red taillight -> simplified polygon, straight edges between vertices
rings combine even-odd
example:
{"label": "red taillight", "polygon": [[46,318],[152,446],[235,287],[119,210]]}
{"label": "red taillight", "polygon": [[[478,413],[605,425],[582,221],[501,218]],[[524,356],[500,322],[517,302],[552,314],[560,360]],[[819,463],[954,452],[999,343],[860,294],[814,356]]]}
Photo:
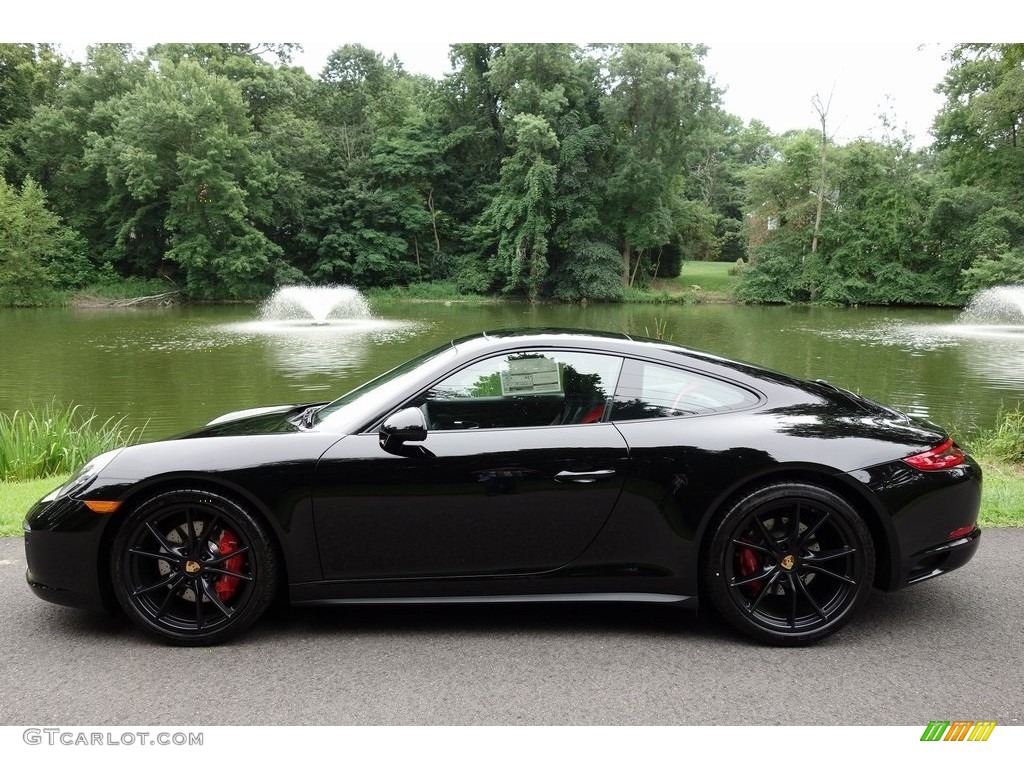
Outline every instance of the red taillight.
{"label": "red taillight", "polygon": [[974,523],[958,528],[950,532],[947,537],[947,540],[954,540],[969,535],[976,527]]}
{"label": "red taillight", "polygon": [[958,466],[964,462],[965,456],[962,450],[953,443],[952,439],[947,439],[943,444],[924,452],[904,458],[903,461],[916,468],[923,471],[931,471],[947,469]]}

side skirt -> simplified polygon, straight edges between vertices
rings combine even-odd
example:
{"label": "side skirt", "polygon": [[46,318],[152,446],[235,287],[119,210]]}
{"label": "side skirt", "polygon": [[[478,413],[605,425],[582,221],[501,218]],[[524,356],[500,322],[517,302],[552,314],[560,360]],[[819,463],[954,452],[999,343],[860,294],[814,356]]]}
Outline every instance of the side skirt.
{"label": "side skirt", "polygon": [[649,593],[612,593],[578,593],[556,594],[454,596],[414,597],[374,597],[352,598],[328,598],[293,600],[294,605],[413,604],[448,604],[535,603],[564,602],[618,602],[675,604],[680,606],[697,608],[697,597],[680,595]]}

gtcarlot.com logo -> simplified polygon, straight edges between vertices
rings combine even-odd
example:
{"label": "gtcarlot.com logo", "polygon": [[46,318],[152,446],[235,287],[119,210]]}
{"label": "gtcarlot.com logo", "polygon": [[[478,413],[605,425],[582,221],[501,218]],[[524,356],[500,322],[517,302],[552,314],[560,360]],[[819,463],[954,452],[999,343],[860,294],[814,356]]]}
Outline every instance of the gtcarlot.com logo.
{"label": "gtcarlot.com logo", "polygon": [[53,746],[203,746],[203,732],[160,732],[138,731],[91,731],[57,728],[28,728],[23,731],[22,738],[25,744],[32,746],[44,745]]}
{"label": "gtcarlot.com logo", "polygon": [[922,741],[987,741],[998,723],[994,721],[930,721],[920,739]]}

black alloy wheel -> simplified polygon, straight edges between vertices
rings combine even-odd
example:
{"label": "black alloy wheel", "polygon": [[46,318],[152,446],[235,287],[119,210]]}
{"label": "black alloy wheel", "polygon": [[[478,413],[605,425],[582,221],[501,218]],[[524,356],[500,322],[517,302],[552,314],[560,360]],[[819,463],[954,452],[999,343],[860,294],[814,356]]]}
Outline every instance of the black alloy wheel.
{"label": "black alloy wheel", "polygon": [[274,598],[277,582],[277,566],[273,546],[264,526],[242,506],[224,496],[201,490],[176,490],[148,499],[129,514],[115,540],[112,552],[112,576],[115,595],[128,616],[146,632],[174,645],[199,646],[217,644],[239,633],[261,616]]}
{"label": "black alloy wheel", "polygon": [[870,533],[860,516],[847,501],[826,488],[799,483],[780,483],[756,490],[740,500],[720,518],[705,555],[702,573],[704,584],[714,606],[727,621],[752,638],[776,645],[791,646],[807,644],[824,638],[844,625],[865,600],[871,588],[875,565],[875,555]]}

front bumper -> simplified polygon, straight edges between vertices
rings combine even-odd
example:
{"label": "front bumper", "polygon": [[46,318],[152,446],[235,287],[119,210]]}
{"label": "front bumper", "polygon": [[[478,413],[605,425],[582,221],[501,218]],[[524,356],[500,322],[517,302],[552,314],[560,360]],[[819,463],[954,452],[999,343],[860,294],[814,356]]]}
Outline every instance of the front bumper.
{"label": "front bumper", "polygon": [[106,610],[112,608],[113,603],[106,579],[100,576],[107,572],[105,554],[103,548],[104,532],[109,516],[93,513],[80,501],[68,497],[37,502],[27,514],[24,524],[24,540],[27,564],[26,580],[31,590],[39,597],[50,602],[73,607]]}

